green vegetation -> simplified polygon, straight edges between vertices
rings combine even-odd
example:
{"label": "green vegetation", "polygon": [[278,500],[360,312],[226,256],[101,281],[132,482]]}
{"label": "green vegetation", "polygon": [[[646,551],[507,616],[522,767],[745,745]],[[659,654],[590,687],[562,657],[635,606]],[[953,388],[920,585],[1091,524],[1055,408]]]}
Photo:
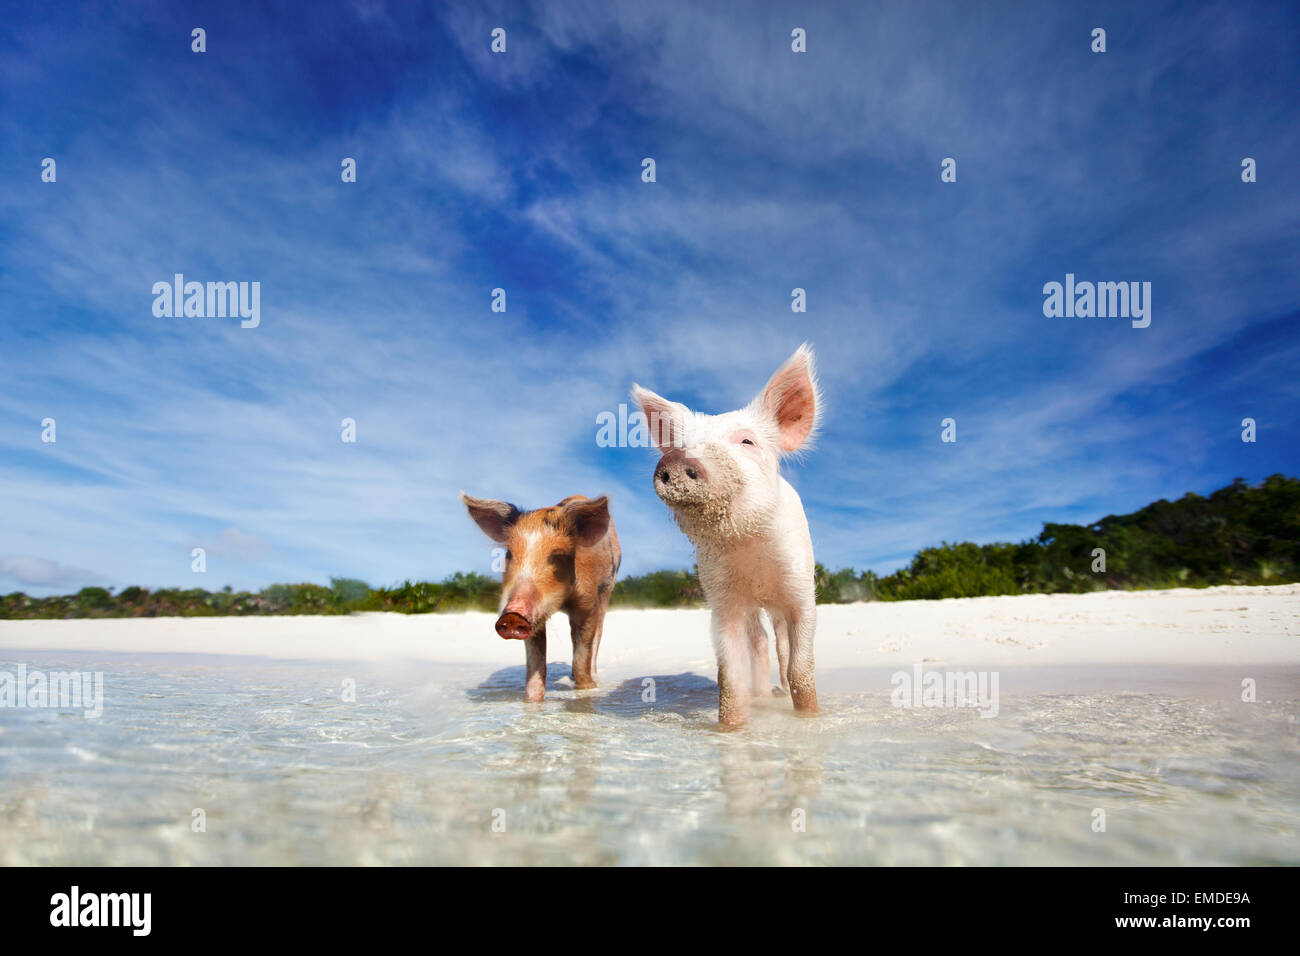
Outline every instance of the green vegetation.
{"label": "green vegetation", "polygon": [[[1097,590],[1276,584],[1300,581],[1300,480],[1275,474],[1253,488],[1240,479],[1206,497],[1190,493],[1175,501],[1160,500],[1129,515],[1109,516],[1089,526],[1048,523],[1037,538],[1017,544],[945,544],[920,551],[908,566],[884,578],[848,571],[830,572],[818,567],[818,599],[821,604],[857,600],[902,600],[1031,593],[1083,592]],[[1096,548],[1104,551],[1104,570],[1094,570]]]}
{"label": "green vegetation", "polygon": [[[1206,497],[1190,493],[1175,502],[1160,500],[1130,515],[1109,516],[1089,526],[1048,523],[1037,538],[1016,544],[946,544],[921,550],[906,567],[884,578],[871,572],[815,570],[818,603],[844,603],[863,600],[903,600],[1031,593],[1082,592],[1096,590],[1276,584],[1300,581],[1300,479],[1275,474],[1253,488],[1240,479]],[[497,609],[499,582],[485,575],[457,573],[438,583],[407,581],[395,587],[373,589],[360,580],[332,578],[328,587],[314,584],[276,584],[257,592],[127,588],[115,595],[101,587],[88,587],[73,595],[37,599],[18,592],[0,598],[0,618],[47,618],[331,614],[372,611],[411,613]],[[614,606],[677,607],[703,604],[703,594],[695,571],[659,571],[618,581],[612,600]],[[1094,570],[1096,548],[1105,551],[1105,570]]]}
{"label": "green vegetation", "polygon": [[704,604],[704,596],[696,572],[693,568],[690,572],[683,570],[666,570],[653,572],[637,577],[629,577],[618,580],[611,598],[611,606],[642,607],[673,607],[694,606]]}
{"label": "green vegetation", "polygon": [[163,589],[151,592],[141,587],[128,587],[115,597],[103,588],[85,588],[73,595],[37,599],[18,592],[0,598],[0,618],[49,619],[119,617],[292,615],[324,615],[371,611],[393,611],[405,613],[425,613],[439,611],[496,610],[500,582],[484,575],[457,573],[438,583],[408,581],[391,588],[372,589],[364,582],[354,579],[332,578],[328,587],[315,584],[274,584],[257,593],[232,591],[230,587],[215,593],[199,589]]}

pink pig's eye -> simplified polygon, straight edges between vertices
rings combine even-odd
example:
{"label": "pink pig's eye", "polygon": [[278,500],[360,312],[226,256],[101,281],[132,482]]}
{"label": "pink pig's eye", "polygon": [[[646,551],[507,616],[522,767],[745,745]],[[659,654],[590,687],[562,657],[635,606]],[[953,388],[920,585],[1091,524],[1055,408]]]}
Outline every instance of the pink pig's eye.
{"label": "pink pig's eye", "polygon": [[754,442],[748,438],[742,439],[742,444],[750,445],[754,445]]}

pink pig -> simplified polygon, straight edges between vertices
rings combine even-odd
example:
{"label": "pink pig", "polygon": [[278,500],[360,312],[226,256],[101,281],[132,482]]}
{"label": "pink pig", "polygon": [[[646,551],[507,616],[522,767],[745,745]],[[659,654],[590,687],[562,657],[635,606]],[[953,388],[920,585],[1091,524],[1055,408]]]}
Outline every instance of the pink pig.
{"label": "pink pig", "polygon": [[813,651],[816,616],[813,550],[807,520],[799,495],[779,472],[782,459],[807,445],[817,426],[821,404],[811,348],[805,343],[775,372],[762,392],[745,408],[718,415],[704,415],[634,384],[631,395],[647,416],[653,441],[662,454],[653,474],[656,493],[672,510],[678,525],[696,547],[700,581],[712,611],[712,636],[718,663],[719,722],[735,728],[747,721],[751,692],[769,694],[770,666],[762,610],[771,615],[783,691],[790,692],[796,714],[818,714]]}

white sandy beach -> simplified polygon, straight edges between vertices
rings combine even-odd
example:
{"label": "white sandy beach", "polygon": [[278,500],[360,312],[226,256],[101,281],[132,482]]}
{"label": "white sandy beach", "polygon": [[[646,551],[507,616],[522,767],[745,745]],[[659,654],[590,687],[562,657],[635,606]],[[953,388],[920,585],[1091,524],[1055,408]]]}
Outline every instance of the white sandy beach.
{"label": "white sandy beach", "polygon": [[[823,606],[816,646],[821,718],[797,720],[786,698],[757,701],[744,732],[720,734],[707,610],[617,610],[608,615],[596,690],[576,691],[569,679],[567,622],[551,623],[547,700],[523,702],[523,647],[495,636],[490,614],[0,622],[0,666],[103,673],[102,714],[85,720],[70,708],[0,707],[0,865],[771,864],[995,865],[1000,864],[1295,864],[1300,861],[1300,773],[1295,732],[1300,703],[1300,585]],[[989,708],[899,705],[892,697],[894,677],[917,668],[997,677]],[[808,810],[807,832],[791,832],[791,807]],[[496,807],[509,813],[509,834],[491,832]],[[206,834],[190,830],[195,807],[210,815]],[[1109,814],[1105,833],[1092,829],[1099,808]]]}
{"label": "white sandy beach", "polygon": [[[1099,592],[1081,595],[1040,595],[820,606],[816,648],[818,672],[849,668],[892,666],[922,662],[959,666],[1014,667],[1077,665],[1220,665],[1300,663],[1300,584],[1282,586]],[[522,645],[496,637],[489,613],[417,615],[379,614],[327,617],[173,618],[46,621],[0,621],[0,648],[16,650],[250,655],[291,660],[412,660],[493,667],[522,664]],[[708,610],[618,609],[609,612],[599,658],[600,673],[615,678],[655,672],[713,674]],[[569,652],[568,622],[559,614],[548,624],[550,661],[565,661]]]}

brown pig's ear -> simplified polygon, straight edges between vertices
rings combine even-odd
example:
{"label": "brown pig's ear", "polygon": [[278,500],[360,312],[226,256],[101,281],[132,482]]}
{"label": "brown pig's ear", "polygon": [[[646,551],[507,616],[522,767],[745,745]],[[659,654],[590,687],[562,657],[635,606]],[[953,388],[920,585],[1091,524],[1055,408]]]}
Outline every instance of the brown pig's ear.
{"label": "brown pig's ear", "polygon": [[578,544],[584,547],[594,546],[604,538],[608,531],[611,520],[608,507],[608,496],[602,496],[596,499],[576,501],[566,505],[566,510],[574,522],[575,533]]}
{"label": "brown pig's ear", "polygon": [[489,538],[498,543],[505,543],[508,529],[517,519],[521,512],[514,505],[501,501],[475,498],[462,492],[460,497],[472,518]]}

